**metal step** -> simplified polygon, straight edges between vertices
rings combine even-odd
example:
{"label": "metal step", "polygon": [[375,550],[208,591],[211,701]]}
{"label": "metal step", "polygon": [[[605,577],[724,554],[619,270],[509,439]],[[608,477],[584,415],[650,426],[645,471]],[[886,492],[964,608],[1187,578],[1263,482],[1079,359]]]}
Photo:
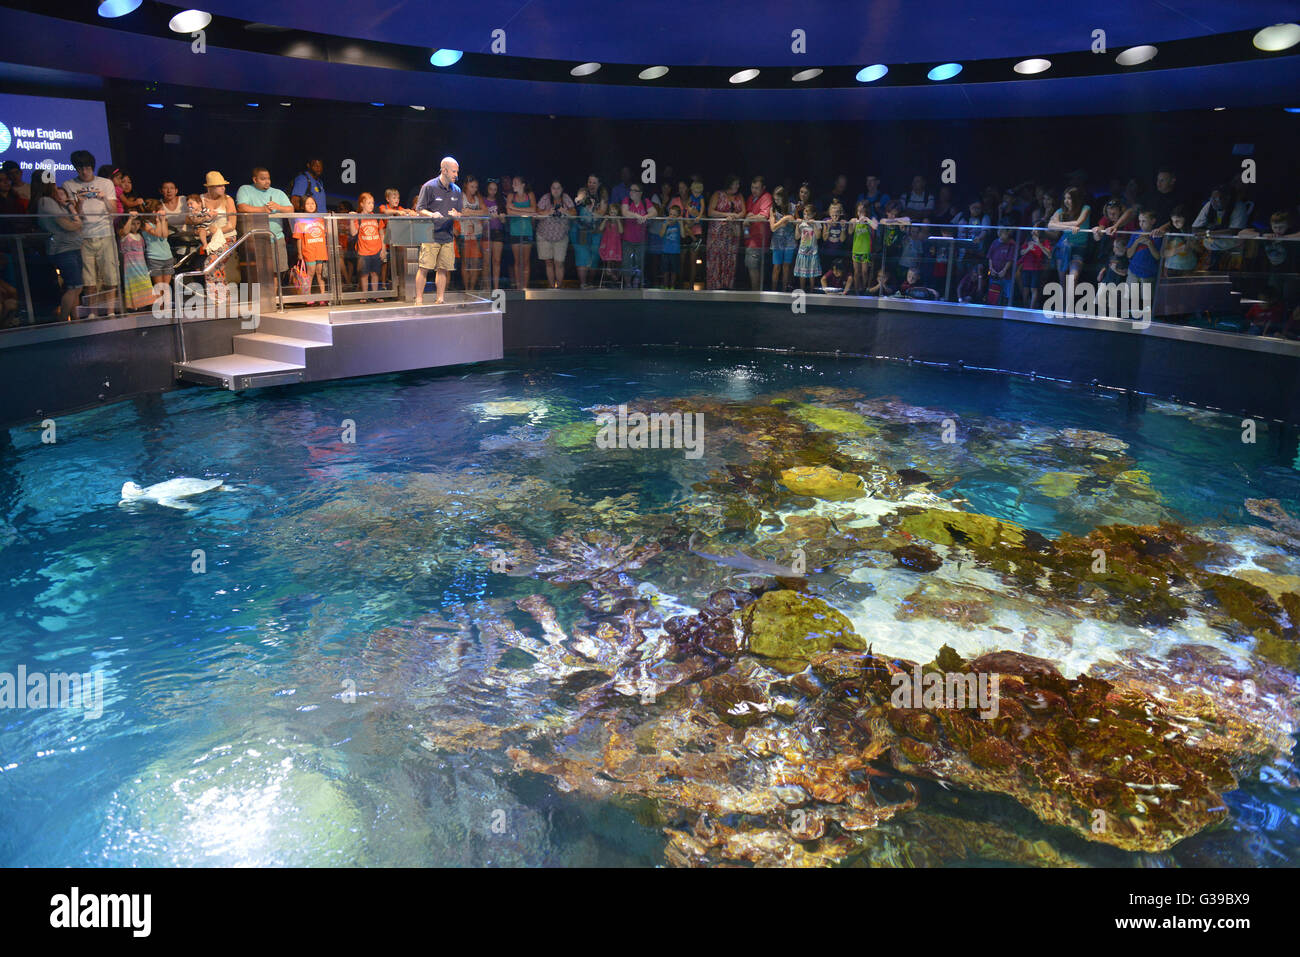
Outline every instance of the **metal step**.
{"label": "metal step", "polygon": [[256,330],[261,333],[278,336],[313,340],[328,344],[332,342],[328,313],[322,312],[311,316],[275,314],[268,314],[261,317]]}
{"label": "metal step", "polygon": [[457,314],[466,311],[491,311],[492,301],[480,297],[461,294],[455,298],[448,294],[447,301],[440,305],[427,301],[420,305],[410,302],[397,302],[390,306],[362,306],[355,308],[332,308],[328,314],[331,324],[378,321],[438,316],[444,314]]}
{"label": "metal step", "polygon": [[319,340],[277,335],[264,332],[236,335],[233,339],[234,354],[255,357],[300,365],[306,365],[306,351],[314,348],[330,348],[332,343]]}
{"label": "metal step", "polygon": [[183,363],[172,363],[177,379],[235,391],[252,388],[303,382],[306,370],[306,366],[247,355],[232,354],[193,360]]}

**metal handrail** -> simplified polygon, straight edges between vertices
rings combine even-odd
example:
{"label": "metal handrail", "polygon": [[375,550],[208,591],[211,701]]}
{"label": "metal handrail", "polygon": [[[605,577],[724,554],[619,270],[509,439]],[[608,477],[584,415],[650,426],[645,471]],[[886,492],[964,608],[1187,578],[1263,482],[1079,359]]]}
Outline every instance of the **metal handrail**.
{"label": "metal handrail", "polygon": [[[264,234],[274,239],[274,235],[269,228],[255,227],[242,234],[213,260],[205,264],[202,269],[179,273],[173,278],[174,288],[172,308],[179,334],[182,364],[188,362],[184,336],[183,319],[183,310],[177,308],[184,286],[183,279],[194,276],[206,276],[220,265],[240,246],[251,237]],[[273,262],[273,266],[279,266],[276,245],[273,240],[271,244]],[[280,273],[277,268],[276,275]]]}

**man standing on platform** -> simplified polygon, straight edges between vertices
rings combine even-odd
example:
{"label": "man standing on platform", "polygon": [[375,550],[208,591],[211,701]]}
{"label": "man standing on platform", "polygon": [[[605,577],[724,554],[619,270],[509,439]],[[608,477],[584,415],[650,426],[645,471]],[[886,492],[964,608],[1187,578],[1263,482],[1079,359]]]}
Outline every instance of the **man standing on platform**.
{"label": "man standing on platform", "polygon": [[455,267],[454,239],[453,232],[454,221],[460,217],[463,206],[463,193],[456,184],[460,167],[453,157],[444,157],[440,164],[440,174],[422,185],[416,205],[417,214],[435,219],[432,242],[421,243],[418,267],[416,274],[416,305],[422,304],[428,269],[434,269],[437,296],[435,304],[443,304],[449,274]]}

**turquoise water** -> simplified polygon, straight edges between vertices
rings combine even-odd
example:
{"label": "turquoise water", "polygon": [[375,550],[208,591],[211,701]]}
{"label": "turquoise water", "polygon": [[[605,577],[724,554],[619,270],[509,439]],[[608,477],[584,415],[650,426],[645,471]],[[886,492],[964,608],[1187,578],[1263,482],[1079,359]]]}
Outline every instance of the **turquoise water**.
{"label": "turquoise water", "polygon": [[[95,719],[71,710],[0,709],[0,864],[11,866],[242,864],[661,864],[664,838],[627,806],[561,793],[545,777],[509,773],[509,762],[491,750],[452,754],[424,747],[421,729],[453,697],[461,708],[467,695],[434,649],[439,636],[393,625],[498,597],[528,594],[528,582],[493,573],[480,551],[490,526],[504,523],[536,539],[558,533],[607,499],[641,512],[676,511],[731,451],[709,448],[698,462],[669,451],[636,457],[557,452],[543,441],[554,427],[591,418],[590,406],[699,395],[739,404],[810,384],[951,412],[965,428],[991,422],[1041,430],[1089,429],[1121,439],[1162,501],[1109,502],[1101,516],[1076,499],[1038,495],[1028,483],[1043,465],[971,461],[954,468],[966,508],[1018,523],[1050,537],[1112,521],[1175,520],[1191,526],[1251,525],[1243,500],[1270,497],[1300,515],[1300,474],[1294,440],[1262,427],[1256,444],[1243,444],[1239,419],[1155,403],[1135,412],[1121,398],[1023,380],[873,362],[700,354],[561,356],[447,373],[408,374],[238,395],[193,389],[58,418],[56,443],[43,445],[39,427],[15,428],[0,467],[0,571],[9,585],[0,601],[0,670],[103,672],[104,713]],[[1231,825],[1188,839],[1159,859],[1163,863],[1300,863],[1300,802],[1276,775],[1233,792]],[[956,812],[1052,841],[1088,863],[1136,865],[1153,861],[1055,832],[1007,799],[969,794]],[[233,488],[196,497],[192,511],[117,503],[125,480],[148,485],[178,476],[222,478]],[[945,451],[931,430],[893,448],[892,467],[932,467]],[[502,713],[531,705],[506,693],[485,705]],[[339,440],[346,419],[355,424],[355,445]],[[202,550],[207,571],[194,573],[195,550]]]}

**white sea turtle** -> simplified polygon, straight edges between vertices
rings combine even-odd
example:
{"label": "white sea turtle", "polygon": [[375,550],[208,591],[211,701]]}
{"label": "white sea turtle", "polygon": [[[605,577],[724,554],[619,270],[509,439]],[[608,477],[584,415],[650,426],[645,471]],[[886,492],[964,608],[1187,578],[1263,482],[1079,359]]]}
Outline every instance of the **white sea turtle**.
{"label": "white sea turtle", "polygon": [[121,489],[121,505],[136,501],[148,500],[167,507],[187,510],[196,507],[183,500],[214,489],[233,490],[220,479],[203,479],[187,477],[178,477],[144,488],[132,481],[126,482]]}

